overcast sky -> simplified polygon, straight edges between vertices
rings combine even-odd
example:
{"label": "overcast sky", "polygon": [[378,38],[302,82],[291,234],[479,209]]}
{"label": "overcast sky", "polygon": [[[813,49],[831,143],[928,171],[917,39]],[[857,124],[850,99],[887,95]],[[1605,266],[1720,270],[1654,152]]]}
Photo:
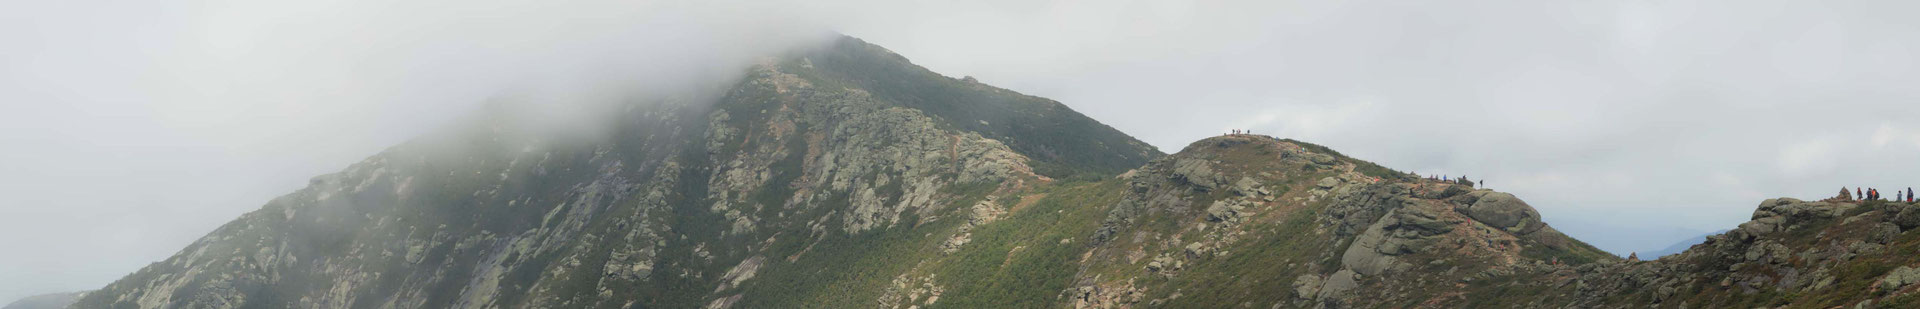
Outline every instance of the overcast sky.
{"label": "overcast sky", "polygon": [[445,123],[501,93],[534,92],[547,101],[591,101],[596,90],[684,87],[819,30],[846,33],[889,48],[937,71],[1054,99],[1168,151],[1233,128],[1306,140],[1401,170],[1469,176],[1523,197],[1559,229],[1617,253],[1649,250],[1744,222],[1758,201],[1771,197],[1823,198],[1844,186],[1908,187],[1920,181],[1920,37],[1920,1],[1206,1],[1203,5],[1158,1],[819,1],[759,3],[668,1],[175,1],[79,0],[0,3],[0,249],[0,302],[32,294],[97,288],[150,262],[161,260],[214,227],[325,174]]}

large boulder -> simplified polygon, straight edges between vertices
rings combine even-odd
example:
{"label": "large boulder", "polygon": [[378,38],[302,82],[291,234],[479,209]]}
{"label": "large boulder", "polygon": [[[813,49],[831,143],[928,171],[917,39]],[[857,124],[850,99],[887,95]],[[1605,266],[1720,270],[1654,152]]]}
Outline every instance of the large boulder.
{"label": "large boulder", "polygon": [[1249,177],[1243,177],[1234,183],[1232,190],[1233,193],[1240,196],[1251,196],[1264,195],[1268,194],[1267,190],[1261,188],[1262,184],[1260,182]]}
{"label": "large boulder", "polygon": [[1337,299],[1345,296],[1347,292],[1359,286],[1356,272],[1349,270],[1340,270],[1335,273],[1324,280],[1319,291],[1319,298],[1323,300],[1333,299]]}
{"label": "large boulder", "polygon": [[1324,177],[1317,181],[1316,184],[1317,187],[1323,189],[1330,189],[1340,184],[1339,180],[1333,177]]}
{"label": "large boulder", "polygon": [[[1413,239],[1408,237],[1419,237],[1418,233],[1402,233],[1397,229],[1390,231],[1388,227],[1401,227],[1399,209],[1389,211],[1379,220],[1370,226],[1361,234],[1357,236],[1341,257],[1342,267],[1363,275],[1378,275],[1406,270],[1412,266],[1395,257],[1418,251],[1432,243],[1429,239]],[[1407,237],[1399,237],[1403,234],[1412,234]]]}
{"label": "large boulder", "polygon": [[1194,186],[1203,191],[1211,191],[1219,188],[1226,183],[1225,177],[1212,169],[1209,161],[1193,158],[1182,158],[1175,161],[1173,167],[1173,176],[1178,180],[1183,181]]}
{"label": "large boulder", "polygon": [[1293,284],[1295,297],[1302,299],[1314,299],[1318,294],[1323,283],[1322,278],[1316,275],[1308,274],[1304,274],[1297,277]]}
{"label": "large boulder", "polygon": [[1315,153],[1317,154],[1310,154],[1307,156],[1310,161],[1316,164],[1323,165],[1333,165],[1338,162],[1336,158],[1330,155]]}
{"label": "large boulder", "polygon": [[1904,230],[1908,230],[1920,227],[1920,207],[1904,206],[1894,215],[1892,222]]}
{"label": "large boulder", "polygon": [[1792,198],[1783,197],[1764,200],[1756,209],[1753,213],[1750,219],[1757,219],[1767,217],[1783,215],[1783,212],[1792,211],[1792,209],[1783,209],[1783,207],[1806,203],[1804,201]]}
{"label": "large boulder", "polygon": [[1750,235],[1762,235],[1774,232],[1783,224],[1786,223],[1786,218],[1778,216],[1760,218],[1741,224],[1737,227],[1737,230],[1743,231]]}
{"label": "large boulder", "polygon": [[1916,269],[1908,266],[1902,266],[1890,272],[1880,281],[1880,288],[1883,290],[1893,290],[1901,288],[1909,284],[1920,282],[1920,269]]}
{"label": "large boulder", "polygon": [[1538,212],[1532,207],[1511,194],[1500,192],[1489,192],[1478,198],[1467,210],[1468,216],[1485,224],[1522,235],[1531,233],[1543,227]]}

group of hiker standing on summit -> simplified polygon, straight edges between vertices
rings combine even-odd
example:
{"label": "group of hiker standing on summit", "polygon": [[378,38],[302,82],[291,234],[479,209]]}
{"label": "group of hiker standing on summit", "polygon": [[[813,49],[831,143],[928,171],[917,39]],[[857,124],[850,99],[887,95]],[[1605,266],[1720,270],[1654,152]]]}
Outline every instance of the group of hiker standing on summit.
{"label": "group of hiker standing on summit", "polygon": [[[1856,200],[1883,200],[1883,197],[1877,188],[1867,188],[1855,187],[1850,196],[1847,189],[1843,187],[1840,193],[1843,198],[1852,199],[1859,198]],[[1896,202],[1915,202],[1914,190],[1910,186],[1904,193],[1897,189],[1893,191],[1896,195],[1892,200]]]}

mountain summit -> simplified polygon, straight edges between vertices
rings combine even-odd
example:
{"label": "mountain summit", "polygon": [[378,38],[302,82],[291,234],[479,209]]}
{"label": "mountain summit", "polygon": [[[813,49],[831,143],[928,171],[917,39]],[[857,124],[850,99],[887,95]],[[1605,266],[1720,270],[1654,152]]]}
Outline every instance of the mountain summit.
{"label": "mountain summit", "polygon": [[825,308],[1242,307],[1709,307],[1901,305],[1913,303],[1919,212],[1913,205],[1881,202],[1768,200],[1755,212],[1754,221],[1675,256],[1654,261],[1625,261],[1558,232],[1519,197],[1466,184],[1422,179],[1305,142],[1253,134],[1203,138],[1171,156],[1051,100],[932,73],[891,52],[852,37],[766,58],[712,102],[652,101],[617,108],[602,139],[558,139],[532,133],[505,112],[489,111],[454,127],[392,148],[242,215],[179,252],[77,300],[75,308]]}

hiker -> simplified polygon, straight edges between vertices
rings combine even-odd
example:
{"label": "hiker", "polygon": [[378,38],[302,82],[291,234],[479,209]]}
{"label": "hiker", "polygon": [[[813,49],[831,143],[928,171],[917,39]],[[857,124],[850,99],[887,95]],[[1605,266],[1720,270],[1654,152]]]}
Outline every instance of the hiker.
{"label": "hiker", "polygon": [[1866,200],[1867,198],[1863,191],[1860,187],[1856,187],[1856,190],[1855,195],[1859,197],[1860,197],[1861,200]]}
{"label": "hiker", "polygon": [[1914,193],[1912,187],[1909,187],[1907,190],[1908,201],[1909,203],[1914,202],[1914,197],[1913,199]]}

